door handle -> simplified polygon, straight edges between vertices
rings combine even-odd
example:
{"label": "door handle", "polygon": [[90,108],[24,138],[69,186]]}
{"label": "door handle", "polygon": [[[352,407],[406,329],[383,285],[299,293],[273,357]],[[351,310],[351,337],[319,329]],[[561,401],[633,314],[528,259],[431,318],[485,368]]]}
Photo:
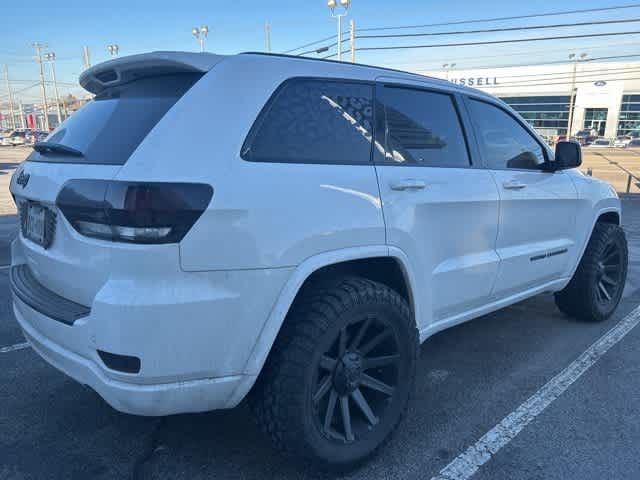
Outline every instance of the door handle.
{"label": "door handle", "polygon": [[526,184],[516,181],[511,180],[513,181],[508,181],[503,183],[503,188],[509,190],[520,190],[526,188]]}
{"label": "door handle", "polygon": [[414,190],[420,190],[425,188],[426,184],[424,181],[416,179],[403,179],[403,180],[392,182],[390,184],[390,188],[395,191]]}

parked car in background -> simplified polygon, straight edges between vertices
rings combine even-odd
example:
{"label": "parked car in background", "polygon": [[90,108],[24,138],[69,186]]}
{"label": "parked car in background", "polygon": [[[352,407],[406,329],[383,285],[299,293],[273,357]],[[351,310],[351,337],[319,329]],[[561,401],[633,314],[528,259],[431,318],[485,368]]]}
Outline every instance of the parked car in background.
{"label": "parked car in background", "polygon": [[600,137],[600,138],[595,139],[590,145],[591,148],[599,147],[601,148],[606,147],[610,147],[612,142],[608,139]]}
{"label": "parked car in background", "polygon": [[595,130],[589,129],[579,130],[575,135],[575,138],[582,146],[589,145],[597,139],[597,134]]}
{"label": "parked car in background", "polygon": [[45,131],[41,131],[37,130],[39,131],[31,131],[26,137],[26,141],[30,144],[34,144],[38,142],[42,141],[47,137],[49,133]]}
{"label": "parked car in background", "polygon": [[640,148],[640,138],[638,139],[633,139],[627,143],[626,148]]}
{"label": "parked car in background", "polygon": [[17,145],[22,145],[26,143],[26,132],[22,131],[18,132],[14,132],[11,136],[11,142],[14,146]]}
{"label": "parked car in background", "polygon": [[632,139],[633,138],[630,136],[624,135],[622,136],[618,136],[614,141],[613,146],[617,148],[625,148]]}
{"label": "parked car in background", "polygon": [[7,146],[23,145],[26,141],[25,139],[26,131],[22,129],[18,130],[14,130],[7,134],[3,136],[1,142],[0,140],[0,145]]}

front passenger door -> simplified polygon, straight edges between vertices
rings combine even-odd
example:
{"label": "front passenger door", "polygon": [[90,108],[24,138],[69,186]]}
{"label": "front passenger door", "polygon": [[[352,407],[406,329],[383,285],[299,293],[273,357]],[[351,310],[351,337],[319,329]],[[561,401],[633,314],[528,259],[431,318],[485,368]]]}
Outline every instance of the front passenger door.
{"label": "front passenger door", "polygon": [[500,195],[500,223],[497,241],[497,251],[501,260],[500,269],[493,294],[496,298],[502,298],[540,286],[562,277],[568,269],[568,260],[575,257],[575,218],[577,206],[577,192],[569,176],[561,171],[552,173],[543,170],[542,166],[549,153],[526,127],[510,112],[494,103],[477,99],[467,99],[468,108],[476,133],[479,148],[485,164],[495,179]]}

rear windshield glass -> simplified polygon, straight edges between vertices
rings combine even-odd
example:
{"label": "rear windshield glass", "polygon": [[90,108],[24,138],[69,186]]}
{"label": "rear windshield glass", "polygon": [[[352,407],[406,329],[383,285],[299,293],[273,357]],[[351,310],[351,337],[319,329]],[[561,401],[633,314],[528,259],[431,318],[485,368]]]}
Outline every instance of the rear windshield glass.
{"label": "rear windshield glass", "polygon": [[69,117],[44,140],[49,143],[62,145],[78,151],[83,155],[69,156],[61,152],[52,151],[41,154],[35,151],[28,160],[57,163],[78,163],[122,165],[162,117],[193,84],[200,78],[202,74],[176,74],[141,79],[106,90]]}

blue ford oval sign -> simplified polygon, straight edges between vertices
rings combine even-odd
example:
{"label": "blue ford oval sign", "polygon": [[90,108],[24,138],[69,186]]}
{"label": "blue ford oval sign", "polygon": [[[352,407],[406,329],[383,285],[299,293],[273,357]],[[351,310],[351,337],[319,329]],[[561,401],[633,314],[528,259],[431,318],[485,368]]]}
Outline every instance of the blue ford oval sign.
{"label": "blue ford oval sign", "polygon": [[605,81],[598,81],[594,82],[594,85],[598,87],[601,87],[606,85],[608,83]]}

